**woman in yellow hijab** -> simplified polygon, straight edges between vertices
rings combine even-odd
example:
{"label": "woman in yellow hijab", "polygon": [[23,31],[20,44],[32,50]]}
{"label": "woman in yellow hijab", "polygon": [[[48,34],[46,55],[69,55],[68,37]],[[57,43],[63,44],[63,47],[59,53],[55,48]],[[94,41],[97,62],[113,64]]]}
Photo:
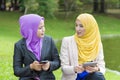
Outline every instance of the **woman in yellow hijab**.
{"label": "woman in yellow hijab", "polygon": [[103,75],[105,72],[105,64],[104,60],[103,49],[100,34],[99,30],[98,25],[95,19],[92,15],[87,13],[82,13],[84,14],[80,14],[76,19],[75,24],[75,34],[71,36],[65,37],[63,38],[61,48],[60,56],[61,62],[62,76],[62,80],[105,80],[104,75]]}

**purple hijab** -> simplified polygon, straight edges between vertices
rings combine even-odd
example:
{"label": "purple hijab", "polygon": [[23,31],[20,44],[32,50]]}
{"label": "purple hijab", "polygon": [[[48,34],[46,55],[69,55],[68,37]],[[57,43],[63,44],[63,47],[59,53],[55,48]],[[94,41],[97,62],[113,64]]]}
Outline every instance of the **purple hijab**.
{"label": "purple hijab", "polygon": [[40,60],[41,52],[42,43],[42,39],[38,37],[37,36],[37,30],[39,25],[42,19],[43,21],[44,19],[44,18],[36,14],[29,14],[21,16],[19,20],[20,26],[20,31],[22,36],[26,39],[26,43],[27,49],[31,51],[36,57],[39,61]]}

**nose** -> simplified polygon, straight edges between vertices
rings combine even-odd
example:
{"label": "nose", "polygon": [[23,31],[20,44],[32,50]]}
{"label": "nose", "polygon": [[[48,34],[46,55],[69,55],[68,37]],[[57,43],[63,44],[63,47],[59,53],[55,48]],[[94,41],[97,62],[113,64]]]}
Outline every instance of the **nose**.
{"label": "nose", "polygon": [[42,29],[42,32],[46,31],[45,30],[44,26]]}

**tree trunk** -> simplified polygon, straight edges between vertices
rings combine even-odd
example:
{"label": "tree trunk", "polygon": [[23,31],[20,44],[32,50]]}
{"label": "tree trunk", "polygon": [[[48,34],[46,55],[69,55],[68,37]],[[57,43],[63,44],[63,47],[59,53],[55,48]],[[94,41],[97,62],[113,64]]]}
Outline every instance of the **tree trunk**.
{"label": "tree trunk", "polygon": [[11,11],[13,11],[14,7],[14,5],[13,0],[11,0],[10,12]]}
{"label": "tree trunk", "polygon": [[19,5],[18,7],[19,2],[18,4],[17,0],[14,0],[14,10],[19,10]]}
{"label": "tree trunk", "polygon": [[100,13],[104,13],[105,11],[105,6],[104,3],[105,5],[105,0],[100,0]]}
{"label": "tree trunk", "polygon": [[18,0],[11,0],[11,9],[14,10],[19,10],[19,5],[18,7],[19,3]]}
{"label": "tree trunk", "polygon": [[6,0],[0,0],[0,10],[5,11],[6,9]]}
{"label": "tree trunk", "polygon": [[119,4],[118,8],[120,9],[120,0],[119,0]]}
{"label": "tree trunk", "polygon": [[98,2],[98,0],[93,0],[93,12],[95,13],[99,11]]}
{"label": "tree trunk", "polygon": [[2,1],[3,0],[0,0],[0,10],[3,10],[1,9]]}
{"label": "tree trunk", "polygon": [[6,10],[6,0],[4,0],[4,10]]}
{"label": "tree trunk", "polygon": [[67,18],[74,7],[75,5],[75,0],[64,0],[65,10],[65,18]]}

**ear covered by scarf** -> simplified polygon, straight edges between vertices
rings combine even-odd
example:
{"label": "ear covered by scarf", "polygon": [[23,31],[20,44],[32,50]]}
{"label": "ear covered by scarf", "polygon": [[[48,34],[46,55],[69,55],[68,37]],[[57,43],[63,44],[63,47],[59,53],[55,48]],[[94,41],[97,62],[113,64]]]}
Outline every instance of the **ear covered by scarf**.
{"label": "ear covered by scarf", "polygon": [[85,34],[81,37],[78,37],[76,33],[75,32],[74,38],[75,36],[75,41],[76,41],[78,49],[78,60],[79,64],[81,64],[87,61],[91,61],[95,59],[97,57],[99,50],[101,40],[99,30],[98,25],[96,21],[92,15],[87,13],[82,13],[84,14],[80,14],[76,19],[77,20],[79,20],[82,24],[85,30]]}

